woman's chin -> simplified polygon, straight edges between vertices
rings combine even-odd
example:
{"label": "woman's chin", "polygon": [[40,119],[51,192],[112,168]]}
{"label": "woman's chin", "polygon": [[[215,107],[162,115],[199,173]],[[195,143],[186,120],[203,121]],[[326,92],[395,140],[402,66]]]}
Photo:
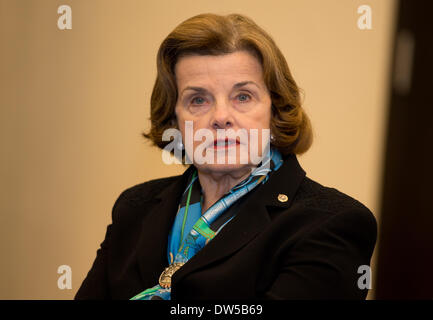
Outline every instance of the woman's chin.
{"label": "woman's chin", "polygon": [[199,171],[213,173],[228,174],[238,172],[243,172],[254,167],[253,165],[249,164],[245,164],[237,163],[231,164],[227,163],[223,164],[213,163],[215,164],[211,164],[205,163],[207,164],[194,164],[194,166],[196,166]]}

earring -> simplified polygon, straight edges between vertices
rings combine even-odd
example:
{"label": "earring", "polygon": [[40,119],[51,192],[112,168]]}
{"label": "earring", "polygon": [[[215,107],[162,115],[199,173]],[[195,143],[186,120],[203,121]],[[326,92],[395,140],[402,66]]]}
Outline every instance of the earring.
{"label": "earring", "polygon": [[272,142],[275,142],[275,138],[271,133],[270,138],[271,143]]}

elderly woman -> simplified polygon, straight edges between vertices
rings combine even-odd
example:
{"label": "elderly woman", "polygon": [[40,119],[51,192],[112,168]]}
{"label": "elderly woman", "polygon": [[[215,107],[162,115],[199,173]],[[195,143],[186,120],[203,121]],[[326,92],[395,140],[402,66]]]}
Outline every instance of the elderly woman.
{"label": "elderly woman", "polygon": [[[191,164],[182,175],[154,180],[131,187],[120,195],[113,207],[112,220],[92,267],[76,295],[76,299],[132,299],[137,300],[170,299],[365,299],[367,291],[360,283],[359,268],[368,266],[376,242],[376,221],[370,210],[356,200],[334,188],[325,187],[309,178],[299,164],[296,155],[306,152],[312,143],[311,125],[301,105],[299,90],[292,77],[284,57],[270,36],[250,19],[238,14],[227,15],[203,14],[184,21],[163,41],[157,56],[158,72],[151,99],[151,130],[143,135],[162,149],[174,143],[174,153],[181,149],[182,161],[190,160]],[[163,135],[172,128],[179,130],[181,138],[168,142]],[[204,132],[207,143],[195,135]],[[219,135],[230,130],[237,135]],[[248,133],[246,140],[240,133]]]}

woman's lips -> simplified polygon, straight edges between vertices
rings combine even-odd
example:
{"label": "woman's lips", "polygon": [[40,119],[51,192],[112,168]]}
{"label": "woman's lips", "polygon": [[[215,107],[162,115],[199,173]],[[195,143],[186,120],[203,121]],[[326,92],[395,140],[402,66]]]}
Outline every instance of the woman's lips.
{"label": "woman's lips", "polygon": [[229,148],[234,147],[240,144],[240,142],[234,139],[230,139],[226,138],[225,140],[214,140],[213,148],[216,149],[225,149]]}

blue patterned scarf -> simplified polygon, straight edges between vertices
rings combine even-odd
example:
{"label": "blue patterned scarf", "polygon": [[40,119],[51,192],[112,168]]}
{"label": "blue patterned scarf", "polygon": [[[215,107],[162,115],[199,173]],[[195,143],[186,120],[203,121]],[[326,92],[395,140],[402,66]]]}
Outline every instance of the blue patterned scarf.
{"label": "blue patterned scarf", "polygon": [[275,149],[271,149],[268,156],[264,157],[260,165],[252,171],[251,175],[234,187],[213,205],[202,215],[202,196],[201,187],[198,179],[197,170],[194,170],[189,180],[187,187],[183,193],[177,214],[171,231],[168,238],[168,261],[169,265],[160,276],[159,284],[151,288],[145,290],[132,298],[131,300],[171,300],[171,278],[174,273],[218,234],[221,229],[235,216],[235,212],[231,215],[222,215],[230,206],[257,186],[264,183],[268,180],[268,174],[272,171],[277,170],[281,165],[283,161],[280,153]]}

